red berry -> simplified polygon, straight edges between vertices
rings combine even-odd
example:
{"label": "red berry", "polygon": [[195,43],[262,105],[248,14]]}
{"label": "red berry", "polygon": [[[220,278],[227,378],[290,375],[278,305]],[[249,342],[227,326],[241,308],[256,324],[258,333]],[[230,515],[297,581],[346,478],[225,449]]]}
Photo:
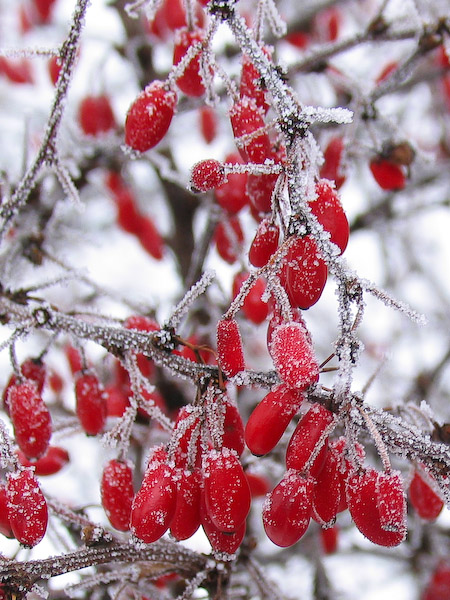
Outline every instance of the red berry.
{"label": "red berry", "polygon": [[419,474],[416,470],[409,488],[409,497],[411,504],[419,516],[424,519],[430,521],[434,521],[439,515],[443,509],[444,503],[441,499]]}
{"label": "red berry", "polygon": [[34,5],[39,17],[39,18],[42,23],[48,23],[50,20],[52,11],[56,0],[33,0]]}
{"label": "red berry", "polygon": [[15,538],[9,522],[7,504],[7,494],[5,485],[2,483],[0,483],[0,533],[6,537],[11,538]]}
{"label": "red berry", "polygon": [[28,460],[23,452],[19,451],[18,456],[20,463],[25,467],[34,467],[34,474],[40,476],[46,476],[56,474],[69,462],[70,458],[68,452],[63,448],[56,446],[49,446],[45,454],[38,459],[32,462]]}
{"label": "red berry", "polygon": [[18,58],[16,59],[0,56],[0,73],[4,74],[11,83],[20,84],[30,84],[34,81],[31,63],[28,58]]}
{"label": "red berry", "polygon": [[107,417],[121,417],[124,413],[130,404],[129,399],[130,392],[122,388],[115,384],[112,384],[105,387],[105,391],[107,407]]}
{"label": "red berry", "polygon": [[[176,82],[179,89],[189,96],[198,97],[204,95],[205,89],[200,72],[200,59],[201,49],[187,65],[182,75],[178,78]],[[181,61],[188,51],[194,44],[201,43],[204,37],[204,32],[200,29],[190,30],[186,28],[182,28],[177,30],[175,34],[175,42],[173,60],[173,64],[176,65]]]}
{"label": "red berry", "polygon": [[206,510],[213,523],[221,532],[236,532],[245,520],[250,509],[251,499],[250,489],[237,453],[227,448],[223,448],[219,451],[210,450],[204,459],[203,464],[204,489]]}
{"label": "red berry", "polygon": [[158,540],[169,528],[175,513],[176,505],[176,485],[174,479],[174,471],[155,453],[150,461],[140,488],[133,500],[131,514],[131,529],[134,535],[146,543],[151,543]]}
{"label": "red berry", "polygon": [[257,213],[269,213],[272,209],[272,196],[279,174],[261,174],[257,175],[249,173],[247,183],[247,193],[251,205]]}
{"label": "red berry", "polygon": [[314,17],[314,29],[319,39],[324,42],[334,42],[338,37],[341,24],[341,12],[334,6],[321,11]]}
{"label": "red berry", "polygon": [[217,528],[213,522],[206,509],[204,496],[203,494],[201,506],[201,520],[204,531],[213,549],[217,552],[229,554],[234,554],[240,546],[243,540],[246,530],[246,524],[245,520],[235,532],[224,532]]}
{"label": "red berry", "polygon": [[171,534],[178,540],[184,540],[190,538],[197,530],[201,523],[201,498],[202,494],[201,481],[201,473],[197,468],[192,471],[179,469],[176,474],[177,479],[176,484],[177,488],[176,495],[176,504],[174,516],[171,522],[170,529]]}
{"label": "red berry", "polygon": [[342,254],[346,249],[349,237],[349,226],[347,218],[338,196],[336,192],[327,180],[322,179],[317,182],[316,187],[317,198],[309,203],[312,212],[325,230],[330,233],[330,241],[338,246]]}
{"label": "red berry", "polygon": [[232,216],[228,219],[220,222],[217,226],[214,234],[214,238],[217,250],[222,259],[232,265],[237,259],[240,253],[241,246],[244,239],[244,235],[239,220],[236,216]]}
{"label": "red berry", "polygon": [[370,468],[364,471],[355,471],[348,476],[346,484],[346,492],[349,511],[355,524],[361,533],[372,542],[382,546],[390,547],[399,545],[404,539],[406,535],[406,504],[402,487],[397,484],[398,475],[392,479],[392,484],[386,483],[375,469]]}
{"label": "red berry", "polygon": [[279,326],[274,330],[269,350],[273,360],[275,368],[283,382],[289,387],[302,390],[317,382],[319,375],[319,367],[316,361],[311,343],[308,338],[308,334],[305,328],[299,323],[292,321]]}
{"label": "red berry", "polygon": [[174,434],[176,441],[174,461],[177,468],[182,469],[192,467],[196,464],[200,457],[200,420],[198,415],[193,411],[193,407],[190,405],[181,407],[178,413],[174,429]]}
{"label": "red berry", "polygon": [[[269,108],[266,98],[266,92],[261,83],[261,78],[260,74],[248,56],[244,54],[242,58],[242,65],[240,87],[240,96],[242,97],[246,96],[255,100],[257,106],[261,108],[266,113]],[[270,57],[270,53],[267,48],[263,48],[264,53]]]}
{"label": "red berry", "polygon": [[[242,311],[248,320],[256,324],[260,324],[267,318],[269,311],[269,304],[262,299],[263,296],[266,290],[266,283],[263,277],[259,277],[252,285],[245,298],[242,307]],[[239,292],[241,287],[248,277],[248,273],[242,272],[236,274],[233,283],[233,296],[236,297]]]}
{"label": "red berry", "polygon": [[115,119],[109,98],[104,94],[99,96],[86,96],[81,102],[79,108],[78,117],[81,128],[86,135],[98,136],[111,130],[115,127]]}
{"label": "red berry", "polygon": [[247,471],[245,473],[249,485],[252,498],[257,498],[265,496],[269,492],[271,487],[268,479],[265,476]]}
{"label": "red berry", "polygon": [[321,525],[328,528],[334,524],[339,509],[341,496],[341,483],[339,469],[339,457],[333,450],[328,448],[323,466],[320,472],[316,477],[316,486],[313,499],[313,517]]}
{"label": "red berry", "polygon": [[162,260],[164,253],[164,242],[151,217],[146,215],[141,215],[138,222],[138,229],[136,233],[140,243],[146,252],[156,260]]}
{"label": "red berry", "polygon": [[447,558],[440,560],[433,573],[431,579],[425,589],[421,598],[421,600],[448,600],[450,593],[450,564]]}
{"label": "red berry", "polygon": [[141,152],[145,152],[158,144],[163,138],[168,130],[174,114],[177,98],[175,93],[165,88],[164,83],[160,81],[154,81],[142,91],[129,108],[127,115],[125,126],[125,143],[133,149]]}
{"label": "red berry", "polygon": [[[164,0],[163,11],[166,24],[171,31],[174,31],[187,26],[184,4],[183,0]],[[200,27],[204,24],[204,13],[200,6],[196,6],[195,15],[196,24]]]}
{"label": "red berry", "polygon": [[132,190],[128,188],[124,188],[117,193],[114,198],[117,210],[116,220],[120,228],[129,233],[137,235],[141,227],[141,215],[137,206],[135,198]]}
{"label": "red berry", "polygon": [[222,443],[223,447],[235,451],[238,456],[241,456],[245,448],[244,433],[244,426],[237,406],[231,399],[225,396],[224,407],[223,431],[222,438]]}
{"label": "red berry", "polygon": [[257,230],[249,251],[249,262],[256,267],[261,267],[265,266],[278,247],[279,233],[279,227],[269,219],[263,219],[258,226]]}
{"label": "red berry", "polygon": [[[31,358],[23,362],[20,368],[21,373],[25,379],[29,380],[35,383],[37,386],[38,393],[42,393],[46,377],[46,369],[44,364],[40,358],[35,359]],[[17,384],[17,375],[12,374],[3,392],[3,401],[5,412],[9,415],[8,397],[9,389],[13,386]]]}
{"label": "red berry", "polygon": [[[236,138],[240,138],[254,133],[265,126],[264,117],[264,111],[258,107],[253,98],[244,97],[234,104],[230,111],[230,118],[234,136]],[[244,160],[256,163],[264,163],[265,159],[271,156],[271,142],[266,132],[261,132],[254,135],[246,141],[242,141],[242,145],[239,150]]]}
{"label": "red berry", "polygon": [[336,552],[338,546],[339,528],[336,524],[332,527],[326,528],[327,529],[321,528],[320,531],[320,538],[322,549],[325,554],[330,554]]}
{"label": "red berry", "polygon": [[60,59],[56,56],[52,56],[48,61],[47,67],[51,82],[55,85],[58,80],[59,76],[62,66]]}
{"label": "red berry", "polygon": [[81,373],[77,377],[75,383],[76,412],[82,427],[87,434],[94,436],[102,432],[105,424],[107,412],[106,399],[104,391],[95,374]]}
{"label": "red berry", "polygon": [[133,484],[133,471],[130,463],[113,459],[106,464],[103,470],[101,482],[101,497],[102,505],[111,524],[114,528],[120,531],[128,531],[130,527],[131,508],[134,495]]}
{"label": "red berry", "polygon": [[38,458],[46,452],[52,432],[50,412],[44,402],[36,384],[32,380],[28,380],[23,383],[19,383],[10,387],[8,394],[8,403],[11,419],[14,429],[16,442],[27,458]]}
{"label": "red berry", "polygon": [[310,308],[319,300],[325,286],[328,272],[327,266],[319,252],[315,240],[309,235],[302,238],[296,238],[288,250],[285,263],[280,274],[280,280],[287,292],[292,306],[304,309]]}
{"label": "red berry", "polygon": [[193,166],[191,171],[190,186],[193,191],[206,191],[217,187],[223,184],[225,180],[225,176],[223,164],[219,161],[212,159],[207,159],[199,162]]}
{"label": "red berry", "polygon": [[[248,197],[246,189],[248,176],[247,173],[231,173],[227,175],[227,180],[215,189],[214,193],[216,200],[220,206],[230,214],[237,214],[242,208],[248,204]],[[243,164],[243,160],[238,153],[233,153],[225,156],[225,162],[232,164]]]}
{"label": "red berry", "polygon": [[42,539],[46,531],[48,520],[48,513],[47,504],[41,490],[38,482],[31,469],[24,469],[13,473],[9,473],[6,486],[8,517],[11,528],[15,538],[22,544],[28,547],[32,547],[38,544]]}
{"label": "red berry", "polygon": [[217,325],[217,348],[219,365],[228,376],[233,376],[245,369],[245,361],[242,346],[242,342],[237,322],[232,319],[221,319]]}
{"label": "red berry", "polygon": [[65,352],[72,374],[74,375],[79,372],[83,369],[83,363],[81,354],[79,350],[68,343],[65,348]]}
{"label": "red berry", "polygon": [[386,64],[377,77],[375,81],[378,85],[379,84],[388,78],[398,67],[398,62],[396,61],[391,61]]}
{"label": "red berry", "polygon": [[402,167],[396,164],[383,159],[371,160],[369,167],[375,180],[383,190],[399,190],[404,188],[406,180],[406,178]]}
{"label": "red berry", "polygon": [[200,130],[205,141],[209,144],[216,138],[218,125],[215,110],[208,106],[202,106],[199,111]]}
{"label": "red berry", "polygon": [[288,388],[284,385],[280,385],[266,395],[254,409],[251,414],[245,428],[245,440],[248,447],[252,453],[258,456],[265,455],[273,449],[281,438],[288,425],[293,417],[298,411],[304,399],[303,394],[293,389]]}
{"label": "red berry", "polygon": [[337,189],[341,187],[345,180],[345,176],[342,172],[342,156],[344,148],[343,139],[340,137],[332,137],[329,141],[324,153],[324,163],[320,170],[320,177],[334,181]]}
{"label": "red berry", "polygon": [[334,419],[333,414],[324,407],[315,403],[300,420],[289,442],[286,452],[286,468],[301,471],[305,470],[313,453],[322,438],[322,445],[312,464],[309,464],[308,472],[313,476],[317,478],[324,466],[326,460],[328,448],[328,439],[323,440],[323,435],[328,426],[332,423]]}
{"label": "red berry", "polygon": [[287,547],[296,543],[304,534],[308,527],[311,515],[313,493],[315,484],[315,480],[310,476],[304,476],[293,470],[289,470],[273,490],[266,498],[263,508],[262,518],[265,531],[270,540],[275,544],[282,547]]}

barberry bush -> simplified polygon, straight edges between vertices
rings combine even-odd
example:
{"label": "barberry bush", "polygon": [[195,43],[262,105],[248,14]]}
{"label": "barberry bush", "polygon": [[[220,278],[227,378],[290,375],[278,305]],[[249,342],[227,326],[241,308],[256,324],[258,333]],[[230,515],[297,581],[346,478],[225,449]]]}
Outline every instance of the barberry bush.
{"label": "barberry bush", "polygon": [[450,456],[449,359],[450,20],[448,0],[278,0],[24,0],[0,3],[0,130],[0,291],[2,390],[0,433],[0,599],[77,597],[147,600],[205,598],[351,598],[388,597],[438,600],[450,597]]}

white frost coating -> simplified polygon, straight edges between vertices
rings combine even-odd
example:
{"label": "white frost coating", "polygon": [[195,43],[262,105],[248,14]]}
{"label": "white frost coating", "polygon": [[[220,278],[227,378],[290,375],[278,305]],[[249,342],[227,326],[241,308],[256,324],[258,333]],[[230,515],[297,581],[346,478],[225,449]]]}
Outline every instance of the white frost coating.
{"label": "white frost coating", "polygon": [[186,293],[182,299],[174,309],[171,316],[166,323],[165,327],[170,328],[175,328],[179,325],[182,318],[188,311],[193,303],[201,294],[205,293],[206,290],[213,281],[216,276],[214,270],[208,270],[203,273],[201,277]]}

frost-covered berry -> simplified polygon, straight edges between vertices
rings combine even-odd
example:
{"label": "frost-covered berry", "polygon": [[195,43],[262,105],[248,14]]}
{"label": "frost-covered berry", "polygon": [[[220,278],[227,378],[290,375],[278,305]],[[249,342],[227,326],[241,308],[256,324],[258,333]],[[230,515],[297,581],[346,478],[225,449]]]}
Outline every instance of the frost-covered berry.
{"label": "frost-covered berry", "polygon": [[261,267],[265,266],[278,247],[279,233],[279,227],[269,219],[263,219],[258,226],[256,233],[249,250],[249,262],[256,267]]}
{"label": "frost-covered berry", "polygon": [[[248,173],[231,173],[227,175],[226,181],[217,187],[214,192],[215,198],[218,204],[229,213],[234,215],[239,212],[242,208],[248,204],[247,183]],[[225,158],[225,162],[231,164],[243,164],[243,161],[239,153],[230,153]]]}
{"label": "frost-covered berry", "polygon": [[[205,89],[200,71],[200,51],[190,61],[185,68],[183,73],[176,81],[178,88],[188,96],[197,97],[204,95]],[[176,65],[181,61],[192,46],[203,41],[204,35],[203,30],[199,29],[190,30],[186,28],[181,28],[176,31],[173,59],[173,64]]]}
{"label": "frost-covered berry", "polygon": [[215,188],[221,185],[225,182],[225,174],[223,165],[220,161],[213,159],[207,159],[198,162],[192,167],[190,181],[190,186],[193,191],[207,191]]}
{"label": "frost-covered berry", "polygon": [[348,477],[346,483],[346,492],[348,507],[353,520],[361,533],[372,542],[379,545],[389,547],[398,546],[406,537],[406,505],[405,496],[399,473],[382,474],[371,468],[360,471],[353,471]]}
{"label": "frost-covered berry", "polygon": [[201,472],[198,468],[191,471],[183,469],[176,470],[176,504],[174,516],[171,522],[170,528],[170,532],[175,539],[180,540],[184,540],[190,538],[197,530],[201,523],[201,513],[202,481]]}
{"label": "frost-covered berry", "polygon": [[22,544],[28,547],[32,547],[38,544],[42,539],[46,531],[48,520],[48,513],[47,504],[38,482],[31,469],[23,469],[13,473],[9,473],[7,477],[6,489],[8,517],[11,528],[15,538]]}
{"label": "frost-covered berry", "polygon": [[430,486],[420,475],[416,470],[413,477],[408,491],[409,499],[412,506],[420,517],[428,521],[434,521],[442,511],[444,504],[443,500],[438,496]]}
{"label": "frost-covered berry", "polygon": [[242,141],[242,145],[239,150],[244,160],[257,163],[264,163],[265,159],[271,155],[271,145],[269,137],[264,131],[259,132],[258,130],[264,128],[265,124],[264,119],[264,111],[258,107],[254,99],[246,97],[243,97],[233,105],[230,111],[230,118],[234,136],[236,138],[240,138],[243,136],[252,136]]}
{"label": "frost-covered berry", "polygon": [[242,341],[237,322],[233,319],[220,319],[217,325],[217,348],[219,365],[228,376],[232,376],[245,369],[245,363],[242,345]]}
{"label": "frost-covered berry", "polygon": [[316,477],[316,485],[313,498],[313,518],[323,527],[328,528],[334,524],[339,508],[341,500],[341,484],[339,468],[340,461],[337,453],[327,447],[325,460],[321,470]]}
{"label": "frost-covered berry", "polygon": [[239,256],[244,237],[239,218],[235,215],[229,217],[227,220],[219,222],[215,230],[214,237],[217,250],[222,259],[231,264],[235,262]]}
{"label": "frost-covered berry", "polygon": [[67,450],[58,446],[49,446],[46,452],[39,459],[31,461],[28,460],[22,451],[18,451],[18,458],[23,467],[33,467],[35,475],[42,476],[49,476],[57,473],[69,462],[70,458]]}
{"label": "frost-covered berry", "polygon": [[338,246],[342,254],[346,249],[349,237],[349,225],[346,215],[339,198],[335,190],[327,180],[321,178],[316,185],[316,192],[317,196],[315,200],[308,203],[312,212],[325,230],[330,233],[330,241]]}
{"label": "frost-covered berry", "polygon": [[344,148],[343,138],[339,137],[332,137],[329,141],[324,152],[324,163],[320,170],[320,174],[321,178],[329,179],[335,182],[336,189],[338,189],[342,186],[346,179],[345,175],[342,171],[342,156]]}
{"label": "frost-covered berry", "polygon": [[[326,461],[328,445],[328,437],[324,437],[324,433],[328,426],[333,422],[334,418],[333,414],[321,405],[315,404],[303,416],[298,423],[292,435],[286,450],[286,468],[301,471],[307,471],[316,478],[322,470]],[[311,464],[311,459],[314,452],[316,452],[316,456]],[[322,445],[319,450],[318,446],[320,442]]]}
{"label": "frost-covered berry", "polygon": [[310,521],[312,508],[312,500],[315,483],[314,477],[301,475],[296,470],[288,470],[283,478],[266,498],[264,503],[262,515],[264,528],[267,535],[272,542],[281,547],[288,547],[293,545],[303,536],[307,529]]}
{"label": "frost-covered berry", "polygon": [[27,458],[38,458],[44,454],[48,447],[52,431],[50,412],[44,402],[35,382],[30,380],[26,380],[22,383],[17,383],[9,388],[7,401],[14,430],[16,442]]}
{"label": "frost-covered berry", "polygon": [[176,94],[172,91],[166,88],[162,81],[154,81],[142,91],[129,108],[127,115],[125,126],[125,143],[134,150],[141,152],[145,152],[158,144],[163,138],[167,132],[173,117],[177,100]]}
{"label": "frost-covered berry", "polygon": [[107,516],[112,526],[116,529],[122,531],[128,531],[130,527],[131,506],[134,497],[133,482],[133,471],[130,463],[113,459],[104,466],[101,482],[101,502]]}
{"label": "frost-covered berry", "polygon": [[251,498],[250,489],[241,464],[235,451],[223,447],[220,451],[210,450],[203,460],[203,480],[206,510],[213,523],[221,532],[236,532],[245,520],[250,510]]}
{"label": "frost-covered berry", "polygon": [[89,95],[82,99],[78,111],[78,118],[81,128],[86,135],[98,136],[111,130],[115,127],[115,119],[109,98],[105,94],[98,96],[93,96]]}
{"label": "frost-covered berry", "polygon": [[273,332],[269,349],[271,355],[276,369],[281,379],[288,387],[300,389],[305,389],[309,386],[317,381],[319,376],[319,367],[314,355],[313,349],[308,337],[308,333],[301,323],[293,322],[288,322],[280,325]]}
{"label": "frost-covered berry", "polygon": [[102,432],[106,420],[107,412],[106,396],[102,387],[95,374],[81,372],[77,377],[75,383],[76,413],[82,427],[87,434],[94,436]]}

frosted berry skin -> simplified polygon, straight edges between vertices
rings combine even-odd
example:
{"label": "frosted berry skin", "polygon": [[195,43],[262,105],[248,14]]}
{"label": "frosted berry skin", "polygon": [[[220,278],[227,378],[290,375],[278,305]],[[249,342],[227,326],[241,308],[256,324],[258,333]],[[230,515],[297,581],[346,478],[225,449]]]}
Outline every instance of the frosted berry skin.
{"label": "frosted berry skin", "polygon": [[338,246],[342,255],[347,246],[349,237],[349,226],[348,221],[338,196],[336,192],[328,181],[323,179],[317,182],[316,187],[317,198],[309,203],[312,212],[325,230],[330,233],[330,241]]}
{"label": "frosted berry skin", "polygon": [[406,178],[402,167],[390,161],[381,159],[371,161],[369,166],[373,176],[378,185],[384,190],[393,191],[403,189],[406,182]]}
{"label": "frosted berry skin", "polygon": [[230,264],[236,262],[240,252],[240,248],[244,239],[244,235],[238,218],[236,215],[232,215],[227,222],[221,221],[216,227],[214,235],[217,251],[223,260]]}
{"label": "frosted berry skin", "polygon": [[276,445],[281,438],[289,423],[293,417],[298,411],[305,396],[296,390],[280,385],[265,396],[252,412],[247,422],[245,429],[245,440],[248,448],[254,455],[261,456],[270,452]]}
{"label": "frosted berry skin", "polygon": [[206,510],[212,522],[221,532],[236,532],[245,520],[250,510],[251,496],[249,485],[236,452],[223,447],[221,451],[211,450],[203,460],[203,480]]}
{"label": "frosted berry skin", "polygon": [[300,308],[305,310],[311,307],[320,299],[327,280],[328,270],[325,262],[320,254],[315,241],[309,234],[306,237],[295,239],[291,245],[286,255],[286,262],[280,273],[280,281],[285,288],[292,306]]}
{"label": "frosted berry skin", "polygon": [[217,348],[219,364],[226,375],[233,376],[245,369],[245,363],[240,332],[236,321],[232,319],[221,319],[217,325]]}
{"label": "frosted berry skin", "polygon": [[243,540],[246,530],[246,524],[245,520],[235,532],[224,532],[217,528],[213,522],[206,509],[204,494],[202,495],[201,510],[201,521],[203,529],[213,549],[217,552],[229,554],[234,554],[240,546]]}
{"label": "frosted berry skin", "polygon": [[278,247],[279,235],[279,227],[268,219],[263,219],[258,226],[256,233],[249,250],[249,262],[256,267],[262,267],[266,265]]}
{"label": "frosted berry skin", "polygon": [[193,191],[207,191],[222,185],[225,181],[225,176],[223,164],[221,162],[214,159],[206,159],[195,164],[192,168],[190,182],[190,186]]}
{"label": "frosted berry skin", "polygon": [[8,474],[6,489],[8,513],[8,517],[11,528],[15,538],[23,545],[29,547],[33,547],[41,541],[45,534],[48,521],[48,513],[47,504],[38,482],[33,473],[32,469],[24,469],[14,473]]}
{"label": "frosted berry skin", "polygon": [[361,533],[372,542],[379,545],[389,547],[398,546],[406,537],[406,503],[404,495],[395,481],[392,485],[386,483],[375,469],[370,468],[364,471],[353,471],[348,477],[346,483],[346,492],[348,507],[353,520]]}
{"label": "frosted berry skin", "polygon": [[164,83],[160,81],[154,81],[145,88],[132,104],[128,111],[125,126],[125,143],[134,150],[141,152],[145,152],[158,144],[163,138],[167,132],[173,118],[177,100],[176,94],[164,87]]}
{"label": "frosted berry skin", "polygon": [[158,540],[169,528],[176,511],[176,487],[173,469],[155,455],[150,462],[145,474],[141,487],[133,499],[130,524],[132,533],[145,543],[151,543]]}
{"label": "frosted berry skin", "polygon": [[320,177],[334,181],[337,189],[341,187],[345,181],[345,176],[341,171],[342,156],[344,148],[344,144],[342,138],[338,137],[332,137],[329,141],[324,153],[324,163],[320,170]]}
{"label": "frosted berry skin", "polygon": [[[264,111],[259,108],[254,99],[245,96],[240,100],[234,104],[230,111],[230,117],[233,133],[235,138],[240,138],[243,136],[253,134],[258,130],[265,126],[264,117]],[[257,163],[264,163],[265,159],[271,155],[271,146],[269,137],[266,133],[262,132],[256,134],[249,139],[243,142],[243,146],[238,149],[244,160]]]}
{"label": "frosted berry skin", "polygon": [[[317,404],[312,406],[309,410],[300,420],[289,442],[286,452],[286,467],[289,469],[295,469],[299,471],[305,470],[309,461],[325,430],[334,420],[333,414],[324,407]],[[308,472],[315,477],[319,475],[325,463],[327,452],[328,442],[326,437],[315,459],[309,467]]]}
{"label": "frosted berry skin", "polygon": [[197,530],[201,523],[201,506],[202,490],[201,486],[202,480],[200,469],[195,469],[191,471],[179,469],[176,473],[176,504],[174,516],[171,522],[170,529],[170,533],[178,540],[184,540],[190,538]]}
{"label": "frosted berry skin", "polygon": [[111,524],[114,528],[120,531],[128,531],[130,527],[131,506],[134,497],[133,482],[133,472],[130,464],[126,462],[113,459],[106,464],[103,470],[101,482],[101,497],[102,505]]}
{"label": "frosted berry skin", "polygon": [[13,533],[9,522],[7,504],[8,503],[6,490],[6,486],[2,483],[0,483],[0,533],[6,537],[11,538],[15,538]]}
{"label": "frosted berry skin", "polygon": [[99,96],[86,96],[81,102],[79,107],[78,118],[81,128],[86,135],[98,136],[111,130],[115,127],[115,120],[114,115],[109,98],[104,94]]}
{"label": "frosted berry skin", "polygon": [[312,346],[308,338],[308,334],[305,328],[300,323],[294,322],[288,322],[277,327],[273,332],[269,349],[271,355],[276,369],[281,379],[288,387],[295,388],[302,390],[306,388],[317,381],[319,376],[319,367],[314,355]]}
{"label": "frosted berry skin", "polygon": [[439,515],[443,509],[444,503],[441,499],[419,474],[416,470],[410,485],[408,494],[410,502],[414,509],[421,518],[428,521],[434,521]]}
{"label": "frosted berry skin", "polygon": [[[42,393],[46,378],[46,368],[44,363],[39,359],[29,358],[23,362],[20,368],[21,373],[25,379],[30,380],[36,384],[39,393]],[[16,374],[12,374],[3,392],[3,399],[4,409],[7,414],[9,414],[8,398],[9,389],[18,383]]]}
{"label": "frosted berry skin", "polygon": [[[187,65],[182,75],[176,81],[178,88],[188,96],[199,97],[203,95],[205,90],[200,72],[200,51]],[[181,61],[191,47],[195,44],[203,42],[204,32],[200,29],[190,30],[183,28],[177,30],[175,36],[175,42],[173,60],[173,64],[176,65]]]}
{"label": "frosted berry skin", "polygon": [[[242,208],[248,204],[247,185],[248,173],[229,173],[227,177],[226,181],[217,187],[214,192],[215,198],[218,204],[230,214],[237,214]],[[239,153],[230,153],[225,158],[225,162],[231,164],[243,164],[243,161]]]}
{"label": "frosted berry skin", "polygon": [[45,454],[38,459],[32,462],[28,460],[22,451],[18,451],[18,458],[23,467],[33,467],[35,475],[42,476],[49,476],[57,473],[69,462],[70,458],[68,452],[63,448],[56,446],[49,446]]}
{"label": "frosted berry skin", "polygon": [[82,427],[87,434],[94,436],[102,432],[106,421],[107,411],[106,397],[103,390],[97,378],[94,374],[84,373],[80,373],[76,379],[75,386],[76,408],[76,413]]}
{"label": "frosted berry skin", "polygon": [[304,476],[293,470],[289,470],[273,490],[266,498],[262,513],[264,529],[270,540],[275,544],[281,547],[288,547],[293,545],[303,536],[307,529],[310,521],[312,508],[312,500],[315,483],[314,477]]}
{"label": "frosted berry skin", "polygon": [[36,384],[33,381],[29,380],[10,386],[8,393],[8,404],[17,444],[27,458],[38,458],[44,454],[48,447],[52,431],[50,414],[39,392]]}
{"label": "frosted berry skin", "polygon": [[327,447],[325,460],[322,468],[320,472],[316,477],[316,485],[313,497],[313,518],[323,527],[327,528],[331,527],[334,523],[339,509],[341,497],[341,485],[339,469],[339,458],[335,452],[331,449]]}

